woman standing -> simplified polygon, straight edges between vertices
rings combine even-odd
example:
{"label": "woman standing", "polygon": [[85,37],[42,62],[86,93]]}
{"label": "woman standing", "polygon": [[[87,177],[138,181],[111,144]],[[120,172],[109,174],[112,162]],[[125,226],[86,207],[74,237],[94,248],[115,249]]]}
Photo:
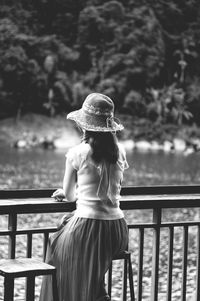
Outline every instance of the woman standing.
{"label": "woman standing", "polygon": [[[60,301],[97,301],[110,300],[105,289],[104,282],[104,276],[115,256],[127,248],[128,238],[127,226],[122,212],[119,206],[121,184],[123,179],[123,172],[128,166],[125,153],[121,145],[117,142],[116,131],[122,130],[123,126],[114,120],[114,105],[112,101],[108,96],[98,93],[93,93],[88,95],[83,104],[81,109],[70,113],[67,118],[75,121],[79,127],[83,130],[83,138],[80,144],[70,149],[66,156],[66,165],[63,183],[63,189],[59,189],[54,192],[53,197],[58,200],[65,198],[68,201],[76,201],[76,209],[73,215],[62,228],[50,237],[47,253],[46,262],[56,266],[58,287]],[[40,301],[52,301],[51,281],[48,275],[43,279]]]}

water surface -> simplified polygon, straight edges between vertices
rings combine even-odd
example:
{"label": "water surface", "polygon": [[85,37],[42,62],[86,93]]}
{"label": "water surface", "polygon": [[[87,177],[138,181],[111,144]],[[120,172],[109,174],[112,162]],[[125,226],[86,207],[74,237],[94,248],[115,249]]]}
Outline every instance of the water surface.
{"label": "water surface", "polygon": [[[0,189],[22,189],[29,188],[33,189],[46,188],[55,188],[61,186],[64,173],[65,163],[65,154],[68,149],[62,150],[24,149],[15,149],[8,147],[0,146]],[[129,169],[125,171],[123,185],[145,186],[154,185],[181,185],[200,184],[200,154],[194,153],[187,156],[183,154],[179,153],[149,152],[127,151],[127,158],[129,165]]]}

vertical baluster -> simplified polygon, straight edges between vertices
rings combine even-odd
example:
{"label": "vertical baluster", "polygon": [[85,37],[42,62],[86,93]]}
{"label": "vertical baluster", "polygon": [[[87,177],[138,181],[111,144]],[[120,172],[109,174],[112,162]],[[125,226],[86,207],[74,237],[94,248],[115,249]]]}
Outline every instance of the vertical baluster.
{"label": "vertical baluster", "polygon": [[11,234],[9,236],[9,245],[8,254],[9,258],[14,259],[15,257],[16,242],[16,238],[17,222],[17,214],[15,213],[10,213],[9,215],[8,228],[11,232]]}
{"label": "vertical baluster", "polygon": [[197,273],[196,288],[196,296],[195,300],[198,301],[199,301],[200,291],[200,224],[197,229]]}
{"label": "vertical baluster", "polygon": [[32,256],[32,233],[28,233],[27,236],[27,252],[26,256],[29,258],[33,257]]}
{"label": "vertical baluster", "polygon": [[43,249],[43,259],[45,262],[47,248],[49,236],[49,233],[48,232],[44,232],[44,236]]}
{"label": "vertical baluster", "polygon": [[142,299],[142,286],[143,270],[143,260],[144,244],[144,228],[140,228],[139,231],[139,251],[138,268],[138,286],[137,297],[138,301],[141,301]]}
{"label": "vertical baluster", "polygon": [[157,301],[158,299],[158,284],[159,264],[159,254],[160,238],[160,234],[161,214],[161,208],[157,208],[153,210],[153,221],[156,225],[154,229],[153,230],[153,246],[152,265],[152,278],[151,297],[150,301]]}
{"label": "vertical baluster", "polygon": [[[32,233],[28,233],[27,236],[27,245],[26,256],[29,258],[33,257],[32,256]],[[29,300],[30,296],[30,291],[32,290],[33,292],[33,288],[30,286],[31,282],[27,277],[26,279],[26,289],[25,287],[26,295],[26,300]],[[33,277],[32,281],[34,279]],[[32,283],[34,283],[33,281]],[[33,298],[32,296],[31,298]]]}
{"label": "vertical baluster", "polygon": [[188,226],[184,226],[183,231],[183,256],[182,273],[182,282],[181,299],[182,301],[186,301],[186,297],[187,279],[187,264],[188,246]]}
{"label": "vertical baluster", "polygon": [[172,275],[173,259],[173,247],[174,233],[174,229],[175,228],[171,227],[169,229],[169,235],[168,252],[168,271],[167,288],[167,301],[171,301],[172,287]]}

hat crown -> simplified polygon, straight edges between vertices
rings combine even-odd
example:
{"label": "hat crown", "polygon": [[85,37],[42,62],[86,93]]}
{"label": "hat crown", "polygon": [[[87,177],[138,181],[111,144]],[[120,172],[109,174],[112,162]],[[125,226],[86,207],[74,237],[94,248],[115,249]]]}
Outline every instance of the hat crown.
{"label": "hat crown", "polygon": [[122,124],[114,117],[114,104],[112,100],[107,96],[103,94],[97,93],[92,93],[88,95],[83,103],[82,108],[78,110],[72,112],[67,115],[67,119],[73,120],[82,128],[89,131],[108,132],[119,131],[124,128]]}
{"label": "hat crown", "polygon": [[107,96],[99,93],[92,93],[88,95],[84,102],[82,107],[85,113],[87,113],[97,115],[113,116],[114,112],[114,104],[112,100]]}

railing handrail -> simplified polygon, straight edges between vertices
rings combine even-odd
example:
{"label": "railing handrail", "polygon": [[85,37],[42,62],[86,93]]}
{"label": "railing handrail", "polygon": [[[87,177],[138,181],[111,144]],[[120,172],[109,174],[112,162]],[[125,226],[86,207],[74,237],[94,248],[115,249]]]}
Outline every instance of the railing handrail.
{"label": "railing handrail", "polygon": [[[200,185],[159,185],[155,186],[123,186],[121,190],[121,195],[143,195],[176,194],[200,194]],[[0,199],[3,199],[8,198],[6,199],[15,198],[27,198],[31,197],[34,198],[50,197],[52,193],[57,189],[55,188],[48,188],[46,189],[11,189],[7,190],[7,189],[0,190]]]}
{"label": "railing handrail", "polygon": [[[200,186],[196,185],[191,186],[163,186],[141,187],[122,187],[121,193],[122,197],[120,203],[121,210],[144,209],[169,208],[192,207],[200,207]],[[28,189],[24,190],[0,190],[0,214],[7,214],[11,212],[24,213],[34,213],[51,212],[58,211],[56,212],[73,211],[75,208],[75,203],[69,202],[57,202],[50,197],[55,189]]]}

